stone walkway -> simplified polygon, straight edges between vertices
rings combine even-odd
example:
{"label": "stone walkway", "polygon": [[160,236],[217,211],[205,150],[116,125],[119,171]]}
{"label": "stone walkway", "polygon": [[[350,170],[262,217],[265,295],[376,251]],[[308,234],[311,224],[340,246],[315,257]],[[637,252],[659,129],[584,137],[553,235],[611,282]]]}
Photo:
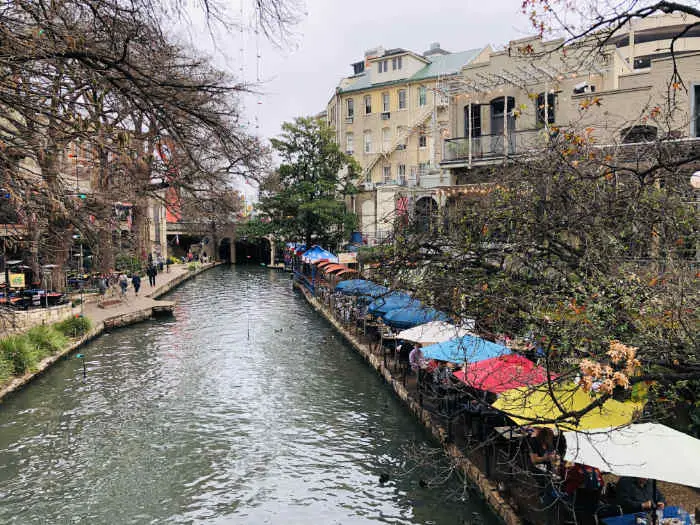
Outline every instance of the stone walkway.
{"label": "stone walkway", "polygon": [[[96,302],[87,302],[84,306],[83,314],[87,317],[96,325],[110,318],[154,307],[154,306],[172,304],[171,302],[154,300],[151,296],[157,296],[169,290],[168,285],[185,274],[191,273],[188,269],[186,264],[170,265],[170,271],[156,274],[156,287],[149,286],[147,277],[143,277],[139,297],[136,296],[130,280],[127,290],[126,300],[119,304],[102,308],[98,306]],[[118,288],[107,291],[106,300],[120,298],[120,292]],[[75,314],[80,314],[80,306],[73,309]],[[211,263],[205,266],[210,267]]]}

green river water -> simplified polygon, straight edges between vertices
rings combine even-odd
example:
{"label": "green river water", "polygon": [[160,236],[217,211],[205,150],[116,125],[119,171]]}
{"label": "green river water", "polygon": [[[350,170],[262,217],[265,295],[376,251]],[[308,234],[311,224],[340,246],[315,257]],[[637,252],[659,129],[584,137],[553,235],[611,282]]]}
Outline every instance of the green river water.
{"label": "green river water", "polygon": [[[178,302],[174,318],[149,322],[106,334],[81,349],[87,360],[87,378],[83,380],[81,361],[73,357],[59,363],[41,378],[0,404],[0,523],[35,524],[136,524],[185,523],[306,524],[423,523],[430,524],[497,523],[476,497],[465,496],[457,479],[434,485],[445,477],[429,467],[413,468],[416,449],[428,464],[444,467],[434,456],[436,445],[388,387],[291,288],[289,275],[260,268],[218,267],[186,283],[166,298]],[[386,484],[378,481],[383,473],[390,477]]]}

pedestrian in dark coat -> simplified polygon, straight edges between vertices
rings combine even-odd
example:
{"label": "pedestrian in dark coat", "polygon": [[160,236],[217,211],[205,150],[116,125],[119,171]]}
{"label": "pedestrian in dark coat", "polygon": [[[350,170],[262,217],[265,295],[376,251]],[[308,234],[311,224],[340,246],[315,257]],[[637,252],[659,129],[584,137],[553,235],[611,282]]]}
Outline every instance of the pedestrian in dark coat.
{"label": "pedestrian in dark coat", "polygon": [[139,291],[141,284],[141,280],[140,276],[136,273],[135,272],[132,276],[132,284],[134,288],[135,292],[135,295],[138,296]]}
{"label": "pedestrian in dark coat", "polygon": [[147,274],[149,278],[149,283],[151,287],[155,286],[156,276],[157,271],[155,266],[152,264],[150,265],[149,265],[147,270]]}

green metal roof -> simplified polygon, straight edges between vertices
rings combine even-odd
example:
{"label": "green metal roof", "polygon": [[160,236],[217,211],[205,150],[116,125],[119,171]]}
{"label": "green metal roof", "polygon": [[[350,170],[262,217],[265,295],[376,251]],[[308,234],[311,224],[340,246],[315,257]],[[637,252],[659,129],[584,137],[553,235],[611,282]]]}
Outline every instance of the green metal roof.
{"label": "green metal roof", "polygon": [[430,58],[431,62],[407,80],[414,81],[432,78],[446,74],[454,74],[459,72],[463,66],[469,63],[477,57],[483,48],[479,48],[460,52],[447,54],[445,55],[437,55]]}
{"label": "green metal roof", "polygon": [[355,81],[346,87],[337,89],[337,93],[346,93],[359,91],[424,80],[436,78],[440,75],[455,74],[459,72],[463,66],[469,63],[477,57],[484,48],[479,48],[466,51],[441,55],[436,55],[429,58],[431,62],[424,67],[412,76],[407,78],[379,83],[374,84],[370,83],[370,76],[368,71],[354,77],[349,77],[344,80],[350,80],[355,79]]}

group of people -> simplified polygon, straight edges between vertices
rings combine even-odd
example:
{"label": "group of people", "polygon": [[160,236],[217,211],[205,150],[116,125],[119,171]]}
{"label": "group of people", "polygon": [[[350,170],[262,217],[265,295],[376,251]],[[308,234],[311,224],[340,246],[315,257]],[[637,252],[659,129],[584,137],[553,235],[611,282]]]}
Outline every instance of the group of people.
{"label": "group of people", "polygon": [[[141,288],[141,276],[140,272],[131,272],[130,275],[124,271],[102,275],[98,280],[98,288],[101,296],[106,295],[107,290],[114,286],[118,286],[120,291],[121,296],[125,298],[130,282],[137,297]],[[159,272],[158,268],[155,263],[150,262],[147,267],[145,273],[148,278],[149,284],[153,288],[156,284],[156,277]]]}
{"label": "group of people", "polygon": [[649,479],[643,478],[621,477],[617,483],[606,485],[600,470],[592,466],[562,461],[565,451],[565,439],[556,439],[552,429],[545,427],[535,429],[534,434],[529,440],[529,461],[540,491],[540,502],[549,510],[559,499],[572,507],[576,515],[576,522],[583,525],[592,525],[597,523],[596,516],[601,517],[623,513],[628,514],[663,509],[665,505],[665,498]]}

